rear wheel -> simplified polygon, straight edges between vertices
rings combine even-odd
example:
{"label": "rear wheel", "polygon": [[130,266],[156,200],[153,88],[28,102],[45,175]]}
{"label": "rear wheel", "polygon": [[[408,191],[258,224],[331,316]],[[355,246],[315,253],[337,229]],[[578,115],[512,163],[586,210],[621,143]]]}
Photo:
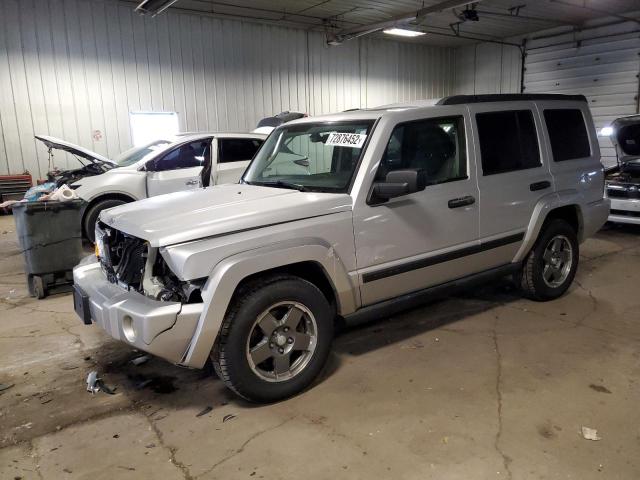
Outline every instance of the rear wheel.
{"label": "rear wheel", "polygon": [[259,280],[240,289],[221,326],[220,335],[212,353],[212,361],[217,374],[229,388],[248,400],[259,402],[273,402],[295,395],[305,388],[317,377],[327,360],[333,335],[333,318],[332,309],[321,291],[313,284],[300,278],[286,275],[277,275]]}
{"label": "rear wheel", "polygon": [[519,277],[519,282],[524,293],[529,298],[539,301],[553,300],[564,294],[571,284],[576,274],[579,258],[579,245],[576,233],[572,226],[562,219],[553,219],[545,225],[536,243],[526,259]]}
{"label": "rear wheel", "polygon": [[91,243],[95,243],[95,228],[100,212],[106,209],[122,205],[128,202],[120,199],[105,199],[97,202],[88,209],[85,215],[83,225],[83,230],[86,237]]}

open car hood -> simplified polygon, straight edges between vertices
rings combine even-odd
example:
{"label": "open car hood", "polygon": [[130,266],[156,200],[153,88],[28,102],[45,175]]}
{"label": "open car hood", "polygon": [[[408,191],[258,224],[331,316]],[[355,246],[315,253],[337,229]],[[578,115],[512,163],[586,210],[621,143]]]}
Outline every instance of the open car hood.
{"label": "open car hood", "polygon": [[610,138],[615,148],[620,162],[627,162],[640,159],[640,115],[633,115],[616,119],[611,125],[613,131],[610,136]]}
{"label": "open car hood", "polygon": [[104,163],[115,166],[118,165],[113,161],[97,153],[84,148],[80,146],[54,137],[42,135],[35,135],[35,138],[42,142],[50,149],[62,150],[76,156],[87,160],[93,163]]}

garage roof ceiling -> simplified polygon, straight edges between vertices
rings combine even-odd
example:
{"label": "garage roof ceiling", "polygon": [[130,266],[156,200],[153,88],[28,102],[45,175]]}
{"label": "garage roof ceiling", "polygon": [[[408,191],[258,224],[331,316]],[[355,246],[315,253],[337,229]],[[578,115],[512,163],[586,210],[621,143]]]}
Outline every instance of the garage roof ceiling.
{"label": "garage roof ceiling", "polygon": [[[483,0],[474,4],[479,16],[479,22],[467,21],[462,24],[456,14],[460,14],[464,7],[433,14],[413,23],[430,34],[409,41],[438,45],[455,46],[485,40],[509,38],[559,26],[579,26],[590,20],[611,16],[629,16],[640,7],[638,0]],[[227,0],[179,0],[171,9],[183,9],[212,13],[219,16],[228,16],[273,22],[284,25],[306,28],[318,31],[327,30],[334,31],[387,20],[395,16],[410,12],[439,3],[441,0]],[[476,40],[456,38],[453,30],[459,31],[460,36],[471,37]]]}

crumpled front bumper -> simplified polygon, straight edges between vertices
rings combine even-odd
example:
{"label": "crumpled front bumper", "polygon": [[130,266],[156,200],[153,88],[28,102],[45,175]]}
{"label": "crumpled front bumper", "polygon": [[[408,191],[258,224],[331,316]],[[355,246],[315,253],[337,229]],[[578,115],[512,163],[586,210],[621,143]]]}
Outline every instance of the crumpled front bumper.
{"label": "crumpled front bumper", "polygon": [[122,287],[109,282],[95,256],[91,256],[84,259],[73,271],[75,285],[89,298],[89,307],[91,319],[115,339],[125,342],[138,349],[163,358],[173,363],[180,363],[191,341],[203,308],[203,303],[185,304],[153,300],[137,292],[126,290]]}

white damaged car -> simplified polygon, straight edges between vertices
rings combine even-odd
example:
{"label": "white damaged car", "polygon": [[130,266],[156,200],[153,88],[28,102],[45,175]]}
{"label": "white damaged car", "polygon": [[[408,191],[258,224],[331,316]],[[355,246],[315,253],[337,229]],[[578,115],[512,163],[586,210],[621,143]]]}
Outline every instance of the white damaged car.
{"label": "white damaged car", "polygon": [[259,133],[188,133],[159,139],[147,144],[124,152],[112,160],[74,144],[51,137],[39,135],[35,137],[47,146],[51,155],[54,150],[62,150],[76,157],[83,168],[51,173],[49,178],[58,184],[67,183],[87,205],[83,212],[82,221],[83,233],[90,241],[94,241],[95,224],[101,211],[148,197],[185,190],[194,190],[212,185],[238,182],[246,168],[267,136]]}

